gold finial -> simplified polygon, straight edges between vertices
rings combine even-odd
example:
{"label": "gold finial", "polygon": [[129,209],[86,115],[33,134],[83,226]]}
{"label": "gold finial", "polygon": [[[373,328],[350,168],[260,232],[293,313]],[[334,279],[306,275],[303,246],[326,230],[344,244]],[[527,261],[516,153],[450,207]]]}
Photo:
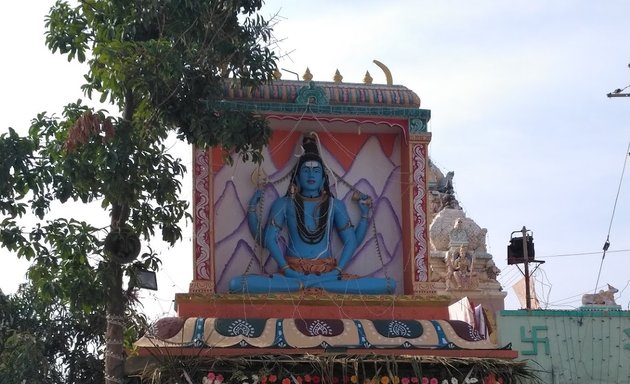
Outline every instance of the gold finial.
{"label": "gold finial", "polygon": [[311,73],[309,68],[307,67],[306,71],[302,77],[304,81],[311,81],[313,79],[313,75]]}
{"label": "gold finial", "polygon": [[276,68],[273,73],[273,76],[274,80],[280,80],[282,76],[282,75],[281,71],[277,68]]}
{"label": "gold finial", "polygon": [[369,85],[373,83],[373,79],[370,74],[369,71],[366,71],[363,81],[364,83]]}
{"label": "gold finial", "polygon": [[340,73],[338,69],[337,69],[333,78],[334,82],[337,83],[341,83],[343,78],[343,77]]}
{"label": "gold finial", "polygon": [[391,73],[389,69],[382,63],[377,60],[373,60],[373,63],[377,65],[384,73],[386,77],[386,84],[389,85],[393,85],[393,81]]}

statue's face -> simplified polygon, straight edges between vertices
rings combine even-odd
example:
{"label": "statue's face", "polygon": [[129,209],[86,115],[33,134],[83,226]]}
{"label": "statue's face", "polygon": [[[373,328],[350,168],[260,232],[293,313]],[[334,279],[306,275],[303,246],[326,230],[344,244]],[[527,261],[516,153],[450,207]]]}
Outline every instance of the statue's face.
{"label": "statue's face", "polygon": [[324,171],[321,164],[316,161],[308,161],[301,165],[298,175],[298,180],[300,187],[301,194],[308,197],[318,196],[324,181]]}

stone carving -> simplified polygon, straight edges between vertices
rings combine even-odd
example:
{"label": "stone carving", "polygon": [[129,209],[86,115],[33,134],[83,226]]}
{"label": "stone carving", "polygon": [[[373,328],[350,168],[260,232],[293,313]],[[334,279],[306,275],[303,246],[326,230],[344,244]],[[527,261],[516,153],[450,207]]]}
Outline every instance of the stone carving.
{"label": "stone carving", "polygon": [[[461,233],[465,231],[466,240],[466,244],[469,251],[475,254],[486,254],[486,239],[487,229],[479,227],[472,219],[466,217],[462,209],[456,209],[444,208],[434,219],[430,226],[431,251],[449,251],[451,248],[451,231],[456,230],[458,236],[465,236]],[[460,243],[453,243],[456,248],[463,244]]]}
{"label": "stone carving", "polygon": [[428,175],[429,192],[428,197],[429,217],[431,221],[429,228],[430,249],[429,258],[430,281],[434,284],[438,293],[448,295],[453,302],[464,297],[472,297],[475,301],[496,309],[503,309],[503,300],[506,295],[497,279],[501,271],[496,265],[488,252],[486,244],[487,229],[480,227],[475,221],[468,217],[455,197],[454,178],[454,172],[442,173],[439,168],[429,160]]}
{"label": "stone carving", "polygon": [[438,181],[437,191],[439,192],[446,193],[452,193],[454,192],[453,183],[454,171],[449,171],[446,176],[439,180]]}
{"label": "stone carving", "polygon": [[497,277],[501,272],[501,270],[497,267],[492,259],[491,259],[487,261],[485,269],[486,274],[485,276],[485,280],[487,280],[496,281]]}
{"label": "stone carving", "polygon": [[453,247],[466,246],[468,245],[468,236],[463,226],[463,218],[458,218],[455,222],[453,229],[449,232],[449,249],[452,249]]}
{"label": "stone carving", "polygon": [[454,172],[450,171],[445,175],[430,161],[429,168],[429,181],[430,203],[430,215],[434,215],[446,208],[455,209],[461,209],[459,203],[455,197],[455,193],[453,184]]}
{"label": "stone carving", "polygon": [[468,252],[465,246],[463,244],[456,252],[449,251],[445,259],[445,263],[447,270],[445,277],[446,290],[457,289],[473,289],[477,288],[479,284],[477,278],[477,274],[474,270],[474,255]]}
{"label": "stone carving", "polygon": [[463,209],[443,208],[434,218],[430,226],[431,266],[431,281],[444,284],[443,289],[451,295],[457,296],[472,291],[487,292],[485,291],[500,292],[502,288],[496,279],[500,272],[487,250],[486,241],[487,229],[482,228],[471,219],[466,217]]}
{"label": "stone carving", "polygon": [[608,284],[608,289],[605,291],[601,289],[598,293],[590,294],[584,294],[582,297],[582,305],[598,305],[613,306],[617,306],[614,298],[614,294],[618,293],[618,289]]}

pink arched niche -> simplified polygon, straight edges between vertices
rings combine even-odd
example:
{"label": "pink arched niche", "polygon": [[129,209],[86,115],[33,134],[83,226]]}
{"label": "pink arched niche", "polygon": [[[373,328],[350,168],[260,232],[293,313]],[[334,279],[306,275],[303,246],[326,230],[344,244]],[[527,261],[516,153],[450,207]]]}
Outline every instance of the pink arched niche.
{"label": "pink arched niche", "polygon": [[[308,119],[275,115],[269,117],[273,133],[270,141],[264,152],[265,161],[260,167],[255,164],[242,162],[235,158],[232,166],[224,165],[222,151],[214,148],[206,151],[194,149],[193,205],[194,225],[194,276],[190,286],[190,293],[226,293],[230,278],[247,273],[269,273],[278,269],[275,264],[254,240],[245,222],[248,201],[256,189],[251,177],[261,170],[268,176],[268,183],[264,185],[263,216],[267,213],[273,199],[286,193],[289,174],[299,153],[301,137],[308,132],[315,131],[321,144],[322,156],[333,174],[333,193],[345,202],[354,221],[358,220],[358,212],[351,198],[353,189],[357,189],[373,197],[372,228],[348,267],[348,272],[364,275],[393,277],[398,283],[398,294],[429,293],[428,262],[427,193],[426,175],[429,134],[409,135],[407,119],[341,118],[337,116]],[[333,249],[340,249],[339,244],[333,243]]]}

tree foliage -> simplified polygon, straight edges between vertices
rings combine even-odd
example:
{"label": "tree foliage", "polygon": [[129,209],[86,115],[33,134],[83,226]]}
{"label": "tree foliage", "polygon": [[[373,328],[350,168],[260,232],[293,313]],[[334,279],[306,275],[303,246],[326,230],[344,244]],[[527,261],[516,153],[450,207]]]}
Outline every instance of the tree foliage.
{"label": "tree foliage", "polygon": [[[96,109],[80,100],[67,104],[59,116],[41,113],[32,120],[28,134],[21,137],[13,128],[0,136],[0,245],[33,263],[28,273],[36,296],[45,302],[61,302],[72,314],[78,311],[103,315],[106,305],[108,316],[116,318],[122,315],[132,293],[134,272],[137,268],[157,270],[160,261],[151,249],[131,264],[121,265],[115,254],[136,234],[148,244],[156,235],[171,245],[182,238],[181,222],[188,217],[188,202],[180,198],[182,177],[186,170],[182,162],[169,154],[166,141],[172,135],[200,147],[218,146],[247,160],[259,161],[270,132],[265,120],[247,113],[223,108],[221,100],[225,87],[245,87],[249,90],[270,79],[276,68],[271,25],[258,14],[262,0],[81,0],[74,5],[60,0],[55,3],[46,19],[46,44],[50,50],[87,64],[83,91],[90,100],[94,95],[111,105],[111,111]],[[109,213],[108,222],[86,221],[56,215],[53,207],[67,202],[98,203]],[[122,289],[122,273],[131,277],[128,295]],[[108,339],[116,339],[121,330],[108,333]],[[29,211],[37,218],[33,226],[28,220]],[[117,234],[113,245],[109,234]]]}
{"label": "tree foliage", "polygon": [[98,383],[103,381],[103,364],[99,357],[102,350],[105,321],[103,310],[87,312],[69,310],[68,306],[57,300],[43,300],[31,286],[23,285],[16,294],[6,297],[0,297],[0,316],[3,320],[0,326],[0,382],[7,383],[35,382],[52,384],[69,382],[76,383]]}
{"label": "tree foliage", "polygon": [[[14,295],[4,296],[0,291],[0,383],[7,384],[26,382],[48,384],[83,383],[103,383],[103,371],[104,333],[106,320],[104,307],[100,306],[86,312],[80,308],[72,310],[62,299],[41,297],[31,284],[22,284]],[[137,337],[139,331],[146,327],[146,318],[130,309],[128,313],[128,328],[131,336]]]}
{"label": "tree foliage", "polygon": [[274,54],[269,48],[272,38],[270,23],[255,13],[262,5],[262,1],[250,0],[188,0],[184,1],[164,0],[108,1],[82,1],[81,6],[73,8],[64,2],[58,2],[47,19],[48,33],[46,41],[51,51],[66,54],[69,60],[85,61],[89,50],[92,56],[88,61],[90,69],[83,89],[90,97],[94,91],[101,94],[101,101],[107,100],[119,106],[125,118],[147,135],[161,137],[170,129],[176,129],[179,137],[201,146],[222,146],[228,150],[238,152],[246,158],[259,156],[260,150],[267,140],[269,132],[263,121],[236,111],[227,111],[212,102],[221,99],[227,76],[238,81],[238,86],[253,87],[270,80],[276,67]]}

